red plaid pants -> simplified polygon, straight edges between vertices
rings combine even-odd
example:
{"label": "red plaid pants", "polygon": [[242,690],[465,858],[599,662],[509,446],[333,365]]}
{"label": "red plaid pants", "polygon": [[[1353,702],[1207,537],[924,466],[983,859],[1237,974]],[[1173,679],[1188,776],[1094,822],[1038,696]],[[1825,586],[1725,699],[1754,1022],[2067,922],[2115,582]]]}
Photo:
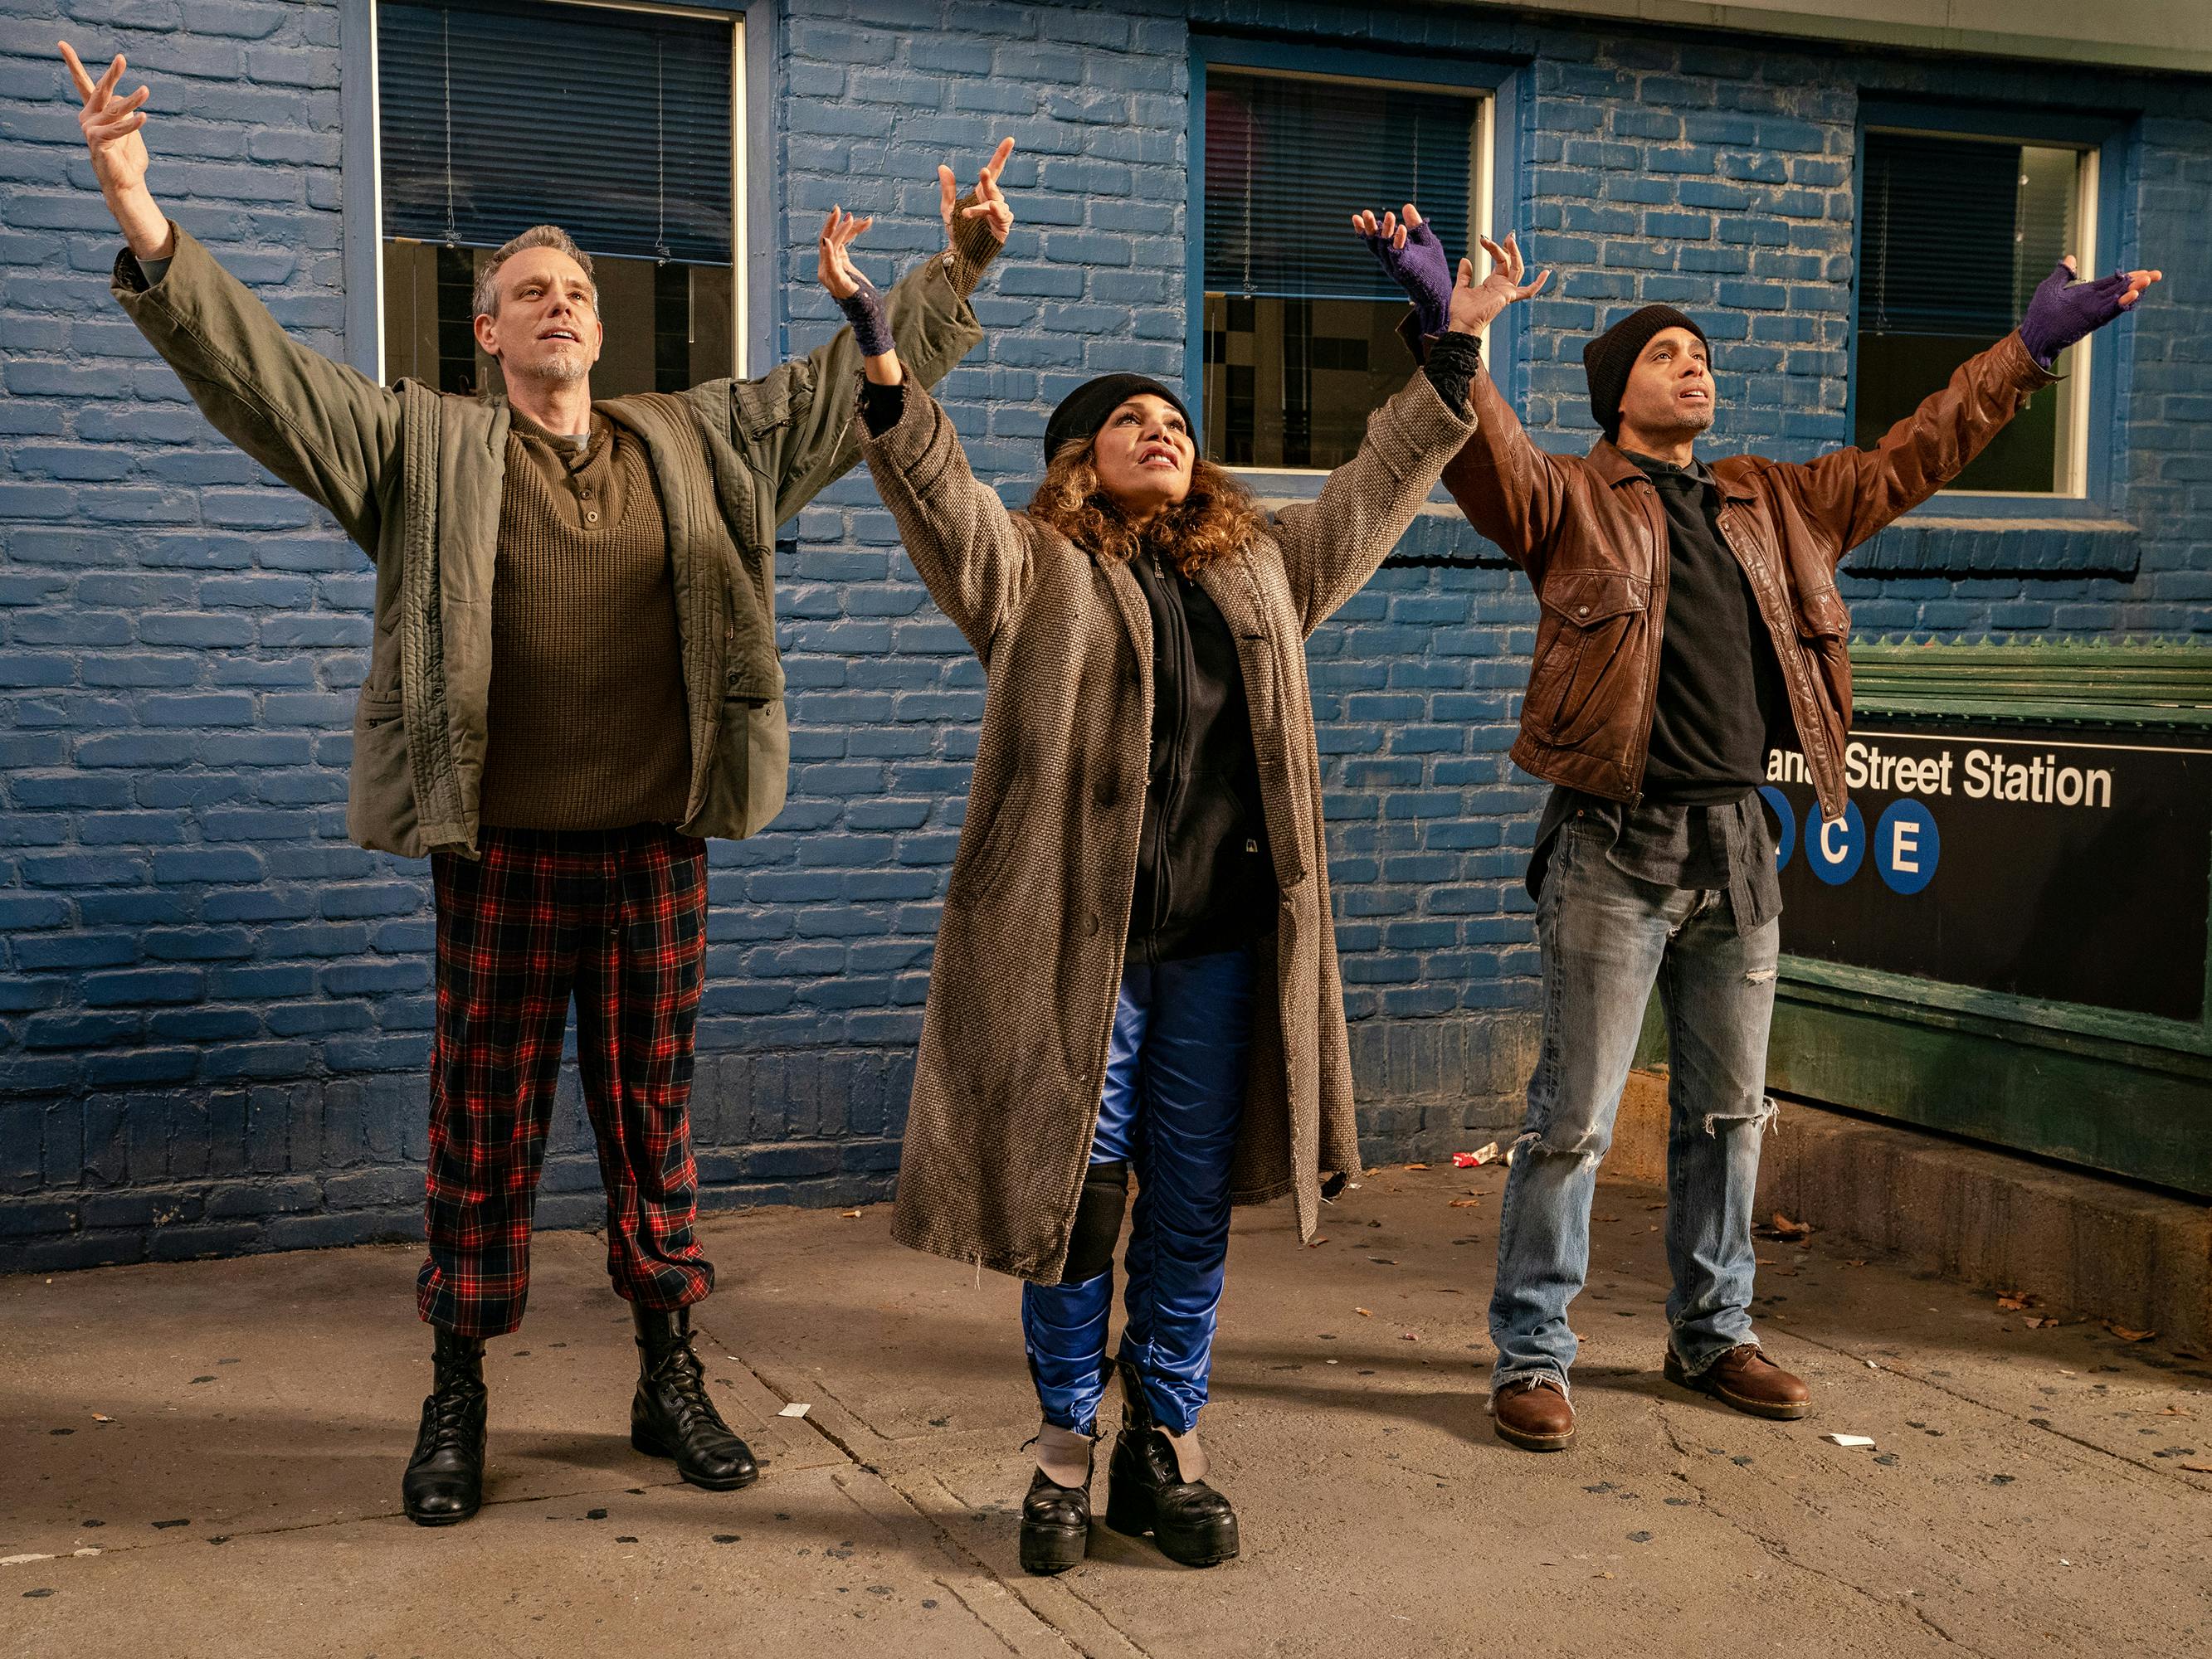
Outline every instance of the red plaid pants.
{"label": "red plaid pants", "polygon": [[463,1335],[501,1335],[520,1326],[526,1302],[530,1231],[572,994],[577,1008],[580,1068],[608,1204],[608,1267],[618,1294],[647,1309],[671,1310],[705,1297],[714,1274],[694,1237],[696,1180],[687,1115],[705,949],[706,865],[703,842],[656,824],[609,831],[483,830],[479,860],[443,852],[432,856],[436,909],[436,1024],[430,1069],[427,1221],[428,1255],[417,1279],[421,1316]]}

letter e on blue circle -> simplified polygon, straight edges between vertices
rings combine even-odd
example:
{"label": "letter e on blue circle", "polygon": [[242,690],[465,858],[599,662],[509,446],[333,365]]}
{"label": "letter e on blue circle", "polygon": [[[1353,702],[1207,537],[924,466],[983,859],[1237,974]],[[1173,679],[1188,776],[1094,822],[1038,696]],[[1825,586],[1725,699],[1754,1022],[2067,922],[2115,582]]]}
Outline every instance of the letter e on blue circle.
{"label": "letter e on blue circle", "polygon": [[1860,867],[1866,848],[1865,825],[1856,803],[1847,803],[1845,816],[1839,819],[1824,819],[1816,824],[1808,821],[1806,832],[1806,851],[1810,869],[1820,880],[1833,886],[1848,881]]}
{"label": "letter e on blue circle", "polygon": [[1778,872],[1787,867],[1795,847],[1796,834],[1796,815],[1790,802],[1782,791],[1771,786],[1760,786],[1759,793],[1768,806],[1776,822],[1776,868]]}
{"label": "letter e on blue circle", "polygon": [[1877,825],[1875,849],[1876,865],[1882,880],[1893,890],[1902,895],[1916,894],[1927,886],[1936,871],[1940,854],[1941,839],[1934,818],[1925,805],[1915,799],[1901,798],[1887,808]]}

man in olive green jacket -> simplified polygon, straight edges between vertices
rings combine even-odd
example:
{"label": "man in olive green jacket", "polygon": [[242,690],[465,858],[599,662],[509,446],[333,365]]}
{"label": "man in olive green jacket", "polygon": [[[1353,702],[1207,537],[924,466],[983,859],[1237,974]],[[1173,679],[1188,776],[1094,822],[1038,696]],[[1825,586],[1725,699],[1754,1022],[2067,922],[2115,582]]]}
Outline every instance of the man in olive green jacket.
{"label": "man in olive green jacket", "polygon": [[[64,44],[96,179],[125,237],[112,291],[219,430],[332,515],[377,563],[373,649],[355,720],[348,830],[362,847],[431,860],[437,910],[437,1022],[430,1071],[428,1255],[417,1283],[420,1315],[434,1328],[434,1382],[402,1490],[409,1515],[432,1526],[467,1519],[481,1502],[484,1431],[483,1338],[516,1329],[526,1305],[530,1221],[572,994],[577,1005],[580,1066],[609,1202],[609,1271],[634,1311],[642,1368],[631,1418],[632,1444],[713,1490],[750,1484],[757,1468],[714,1407],[691,1346],[688,1310],[714,1279],[696,1238],[688,1102],[705,947],[705,837],[750,836],[781,809],[788,748],[771,599],[775,530],[858,459],[848,416],[861,356],[850,331],[763,378],[592,403],[588,376],[604,339],[589,258],[557,227],[535,227],[494,253],[479,273],[473,324],[478,347],[500,363],[504,396],[447,397],[413,380],[389,389],[290,340],[258,301],[157,208],[146,186],[145,88],[118,96],[119,56],[97,82]],[[996,181],[1008,140],[963,205],[939,169],[948,249],[910,272],[887,296],[898,352],[924,384],[937,380],[981,338],[966,296],[1012,225]],[[822,234],[822,259],[837,258],[869,222],[832,212]]]}

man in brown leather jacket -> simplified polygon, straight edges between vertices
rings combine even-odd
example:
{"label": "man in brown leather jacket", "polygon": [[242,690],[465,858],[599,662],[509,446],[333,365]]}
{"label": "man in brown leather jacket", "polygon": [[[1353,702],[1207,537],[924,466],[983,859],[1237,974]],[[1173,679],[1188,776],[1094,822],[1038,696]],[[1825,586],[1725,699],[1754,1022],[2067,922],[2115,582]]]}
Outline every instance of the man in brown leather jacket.
{"label": "man in brown leather jacket", "polygon": [[[2159,273],[2126,273],[2076,284],[2070,258],[2040,287],[2021,328],[1973,359],[1872,448],[1845,448],[1800,465],[1741,456],[1700,464],[1692,441],[1711,423],[1717,394],[1703,330],[1681,312],[1650,305],[1621,319],[1584,348],[1592,409],[1606,435],[1583,458],[1536,448],[1486,374],[1472,389],[1478,429],[1443,477],[1471,522],[1528,571],[1542,606],[1514,762],[1553,785],[1530,865],[1545,989],[1543,1038],[1502,1207],[1498,1278],[1490,1310],[1496,1431],[1530,1450],[1563,1449],[1574,1436],[1566,1374],[1578,1346],[1565,1316],[1586,1275],[1590,1200],[1653,984],[1662,990],[1670,1048],[1668,1380],[1760,1417],[1798,1418],[1808,1409],[1804,1383],[1763,1358],[1751,1328],[1751,1214],[1761,1139],[1775,1111],[1763,1087],[1780,939],[1775,852],[1756,793],[1770,742],[1802,750],[1824,817],[1842,815],[1850,700],[1848,615],[1832,577],[1842,556],[1953,480],[2043,386],[2057,353],[2128,307]],[[1485,288],[1498,309],[1537,292],[1509,234]]]}

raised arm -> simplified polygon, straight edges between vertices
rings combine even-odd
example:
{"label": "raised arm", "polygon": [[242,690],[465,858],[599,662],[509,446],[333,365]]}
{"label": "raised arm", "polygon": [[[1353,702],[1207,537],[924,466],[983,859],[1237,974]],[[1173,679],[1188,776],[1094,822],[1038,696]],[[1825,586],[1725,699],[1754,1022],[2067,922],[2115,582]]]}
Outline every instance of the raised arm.
{"label": "raised arm", "polygon": [[857,436],[881,498],[899,527],[904,547],[939,608],[959,629],[988,666],[994,637],[1023,601],[1033,569],[1032,542],[993,489],[974,477],[950,418],[933,397],[915,384],[885,384],[872,376],[856,420]]}
{"label": "raised arm", "polygon": [[115,96],[126,60],[118,55],[95,82],[72,47],[59,47],[82,105],[79,117],[97,181],[129,249],[118,261],[112,289],[127,313],[169,364],[216,428],[294,488],[329,509],[352,538],[373,553],[379,535],[378,483],[397,453],[399,401],[366,377],[292,340],[249,290],[222,269],[204,246],[170,222],[147,188],[149,155],[143,136],[149,88]]}
{"label": "raised arm", "polygon": [[[1565,495],[1559,461],[1533,443],[1489,372],[1480,370],[1469,389],[1477,423],[1473,437],[1443,469],[1443,482],[1472,525],[1540,581],[1546,549],[1559,524]],[[1492,267],[1480,289],[1480,301],[1474,315],[1483,328],[1509,305],[1532,296],[1544,287],[1549,270],[1524,283],[1525,261],[1510,231],[1501,244],[1480,239]]]}
{"label": "raised arm", "polygon": [[948,235],[946,249],[910,271],[883,298],[851,263],[850,245],[873,221],[830,210],[817,246],[823,285],[851,318],[854,301],[882,331],[869,342],[889,349],[871,353],[850,325],[805,359],[781,365],[763,380],[732,387],[730,409],[776,488],[775,521],[785,521],[860,459],[850,422],[849,384],[872,356],[891,359],[890,374],[930,387],[944,377],[982,337],[966,297],[1012,229],[1012,211],[997,183],[1014,144],[1007,138],[981,170],[970,199],[957,200],[951,169],[939,167],[940,211]]}
{"label": "raised arm", "polygon": [[2038,289],[2019,328],[1956,369],[1948,382],[1896,424],[1874,447],[1844,448],[1801,464],[1777,464],[1770,475],[1812,521],[1828,528],[1835,538],[1835,560],[1954,480],[2037,392],[2057,378],[2051,371],[2059,353],[2128,310],[2163,274],[2154,270],[2118,273],[2091,283],[2075,283],[2075,261],[2069,254]]}
{"label": "raised arm", "polygon": [[1395,213],[1355,215],[1352,226],[1413,301],[1421,336],[1431,343],[1420,374],[1370,419],[1358,453],[1331,473],[1317,501],[1280,511],[1273,526],[1305,634],[1309,635],[1370,579],[1419,510],[1445,464],[1474,428],[1466,404],[1470,377],[1477,371],[1480,295],[1466,259],[1455,275],[1437,238],[1410,204],[1401,222]]}

